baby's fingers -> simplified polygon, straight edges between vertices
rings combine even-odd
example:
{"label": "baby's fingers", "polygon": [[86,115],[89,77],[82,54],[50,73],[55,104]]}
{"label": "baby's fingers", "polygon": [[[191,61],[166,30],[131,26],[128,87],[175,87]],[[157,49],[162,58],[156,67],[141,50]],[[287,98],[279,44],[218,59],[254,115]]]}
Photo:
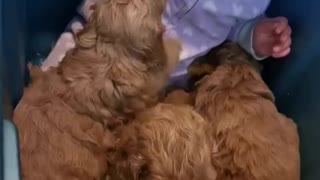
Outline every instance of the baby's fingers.
{"label": "baby's fingers", "polygon": [[277,58],[281,58],[286,56],[291,52],[291,48],[290,47],[288,48],[283,51],[278,53],[274,53],[272,56],[272,57]]}
{"label": "baby's fingers", "polygon": [[280,37],[280,41],[283,43],[289,40],[290,38],[291,40],[291,35],[292,31],[290,27],[288,25],[288,28],[282,33],[281,33]]}
{"label": "baby's fingers", "polygon": [[280,34],[287,30],[288,26],[289,27],[287,18],[283,17],[279,17],[275,19],[274,19],[277,23],[276,22],[275,32],[278,34]]}
{"label": "baby's fingers", "polygon": [[273,48],[273,53],[277,53],[282,52],[287,49],[290,48],[291,44],[292,43],[291,38],[289,38],[284,42],[280,42],[282,43],[276,44]]}

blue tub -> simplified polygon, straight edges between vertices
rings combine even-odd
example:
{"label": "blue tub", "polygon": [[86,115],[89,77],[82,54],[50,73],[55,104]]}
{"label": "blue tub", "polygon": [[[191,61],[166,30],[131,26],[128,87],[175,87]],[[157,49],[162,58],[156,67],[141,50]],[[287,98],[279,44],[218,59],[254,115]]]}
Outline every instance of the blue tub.
{"label": "blue tub", "polygon": [[[269,8],[267,13],[270,17],[282,15],[288,17],[293,30],[293,45],[291,55],[283,60],[265,61],[264,66],[263,77],[275,94],[277,100],[277,104],[281,112],[291,117],[298,123],[301,141],[302,166],[302,180],[320,180],[320,128],[320,94],[320,80],[317,80],[320,76],[320,25],[319,21],[320,17],[320,0],[309,0],[308,3],[297,0],[274,0]],[[38,58],[39,54],[44,56],[49,52],[51,43],[54,42],[75,14],[76,6],[81,2],[78,0],[1,0],[0,9],[0,22],[1,26],[0,33],[0,81],[0,99],[3,103],[3,94],[4,86],[9,89],[11,103],[16,106],[22,94],[24,85],[28,82],[28,75],[26,69],[27,60],[34,60]],[[19,179],[17,148],[17,140],[14,126],[9,121],[3,120],[0,124],[0,156],[0,175],[0,179],[11,180]],[[1,111],[0,118],[3,119]]]}

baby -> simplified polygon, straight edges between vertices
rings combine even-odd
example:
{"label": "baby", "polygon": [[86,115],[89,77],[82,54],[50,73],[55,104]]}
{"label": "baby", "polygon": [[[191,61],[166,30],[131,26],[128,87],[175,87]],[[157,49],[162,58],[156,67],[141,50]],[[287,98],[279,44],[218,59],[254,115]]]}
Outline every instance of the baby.
{"label": "baby", "polygon": [[[252,55],[258,60],[261,60],[271,56],[275,58],[280,58],[290,54],[291,36],[291,29],[286,18],[283,17],[269,18],[264,17],[264,13],[271,0],[168,0],[166,11],[163,16],[163,22],[166,27],[166,35],[179,38],[182,43],[183,49],[180,55],[180,63],[174,72],[171,76],[171,83],[187,73],[187,66],[196,58],[206,54],[209,50],[227,40],[235,41],[245,50]],[[79,8],[79,13],[86,19],[90,16],[90,6],[100,0],[85,0]],[[61,55],[66,52],[61,52],[57,53],[53,50],[50,54],[59,54],[61,60]],[[49,56],[51,61],[56,58]],[[60,46],[67,47],[71,47],[60,44]],[[43,64],[53,64],[51,63],[46,63],[47,59]],[[48,69],[46,65],[43,69]],[[64,48],[65,51],[69,50]]]}
{"label": "baby", "polygon": [[182,41],[183,46],[183,50],[180,56],[181,61],[173,75],[171,76],[176,77],[186,74],[187,66],[196,58],[205,54],[212,48],[217,46],[226,40],[236,41],[244,50],[253,55],[258,61],[270,56],[277,58],[283,57],[289,54],[291,42],[291,29],[286,18],[282,17],[272,18],[265,18],[263,14],[271,0],[181,0],[168,0],[167,8],[163,17],[163,21],[166,27],[166,35],[177,37]]}

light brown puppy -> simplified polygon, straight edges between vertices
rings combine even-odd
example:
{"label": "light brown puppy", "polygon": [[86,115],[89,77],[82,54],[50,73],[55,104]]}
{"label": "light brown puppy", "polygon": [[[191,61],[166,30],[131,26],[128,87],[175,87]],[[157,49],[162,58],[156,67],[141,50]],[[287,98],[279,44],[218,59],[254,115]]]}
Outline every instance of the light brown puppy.
{"label": "light brown puppy", "polygon": [[15,110],[13,119],[19,131],[20,149],[22,176],[24,180],[44,180],[77,179],[90,180],[103,178],[108,169],[106,152],[114,143],[112,133],[104,127],[112,127],[121,124],[136,111],[140,111],[156,102],[160,91],[170,71],[178,61],[180,46],[175,40],[168,39],[162,40],[163,29],[161,18],[165,5],[165,0],[154,1],[150,0],[101,0],[96,5],[88,24],[83,31],[78,34],[76,48],[70,51],[63,60],[59,67],[43,72],[39,69],[34,68],[30,70],[32,82],[25,90],[23,97]]}
{"label": "light brown puppy", "polygon": [[211,55],[212,61],[219,61],[218,65],[214,70],[212,74],[206,76],[198,83],[196,92],[195,103],[195,109],[211,122],[212,136],[215,142],[212,157],[212,161],[218,173],[217,180],[224,180],[296,180],[300,179],[299,139],[295,123],[290,119],[279,113],[275,107],[273,95],[249,61],[248,57],[237,45],[230,43],[226,43],[220,49],[216,49]]}
{"label": "light brown puppy", "polygon": [[70,89],[70,93],[64,95],[70,105],[75,108],[78,112],[86,114],[93,117],[106,125],[111,125],[120,119],[125,119],[127,115],[143,109],[153,104],[158,101],[159,92],[165,83],[170,72],[179,61],[180,45],[176,40],[170,39],[163,39],[163,34],[164,28],[162,24],[161,18],[165,5],[165,0],[154,1],[148,0],[101,0],[96,3],[92,16],[86,27],[79,34],[77,40],[77,48],[69,52],[58,68],[58,72]]}
{"label": "light brown puppy", "polygon": [[110,180],[145,180],[149,179],[156,180],[216,180],[216,173],[210,161],[211,151],[211,145],[207,129],[209,124],[197,113],[188,106],[181,106],[166,104],[158,104],[157,106],[146,110],[140,114],[133,122],[123,129],[116,147],[111,156],[115,159],[109,159],[111,165],[110,172]]}

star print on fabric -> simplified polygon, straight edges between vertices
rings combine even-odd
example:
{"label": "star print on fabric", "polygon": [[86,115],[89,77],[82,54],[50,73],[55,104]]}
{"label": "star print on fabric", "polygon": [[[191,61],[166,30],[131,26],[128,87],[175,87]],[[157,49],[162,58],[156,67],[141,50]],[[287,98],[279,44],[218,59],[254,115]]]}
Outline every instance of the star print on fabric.
{"label": "star print on fabric", "polygon": [[203,52],[207,50],[209,48],[206,46],[201,46],[199,49],[200,52]]}
{"label": "star print on fabric", "polygon": [[215,12],[213,13],[217,12],[217,8],[215,3],[212,1],[208,1],[204,2],[202,6],[204,10],[207,10],[211,12]]}
{"label": "star print on fabric", "polygon": [[252,12],[253,10],[253,14],[254,16],[258,15],[259,11],[260,10],[256,7],[253,7]]}
{"label": "star print on fabric", "polygon": [[192,36],[193,34],[192,29],[187,27],[183,29],[183,34],[188,36]]}
{"label": "star print on fabric", "polygon": [[169,23],[166,19],[162,18],[162,22],[163,24],[166,28],[166,30],[172,29],[173,27],[173,25]]}
{"label": "star print on fabric", "polygon": [[232,4],[232,7],[234,15],[237,16],[241,15],[243,11],[243,7],[240,5],[236,4]]}
{"label": "star print on fabric", "polygon": [[186,46],[182,48],[182,52],[180,54],[180,59],[186,59],[198,53],[198,49],[194,47],[190,46]]}

